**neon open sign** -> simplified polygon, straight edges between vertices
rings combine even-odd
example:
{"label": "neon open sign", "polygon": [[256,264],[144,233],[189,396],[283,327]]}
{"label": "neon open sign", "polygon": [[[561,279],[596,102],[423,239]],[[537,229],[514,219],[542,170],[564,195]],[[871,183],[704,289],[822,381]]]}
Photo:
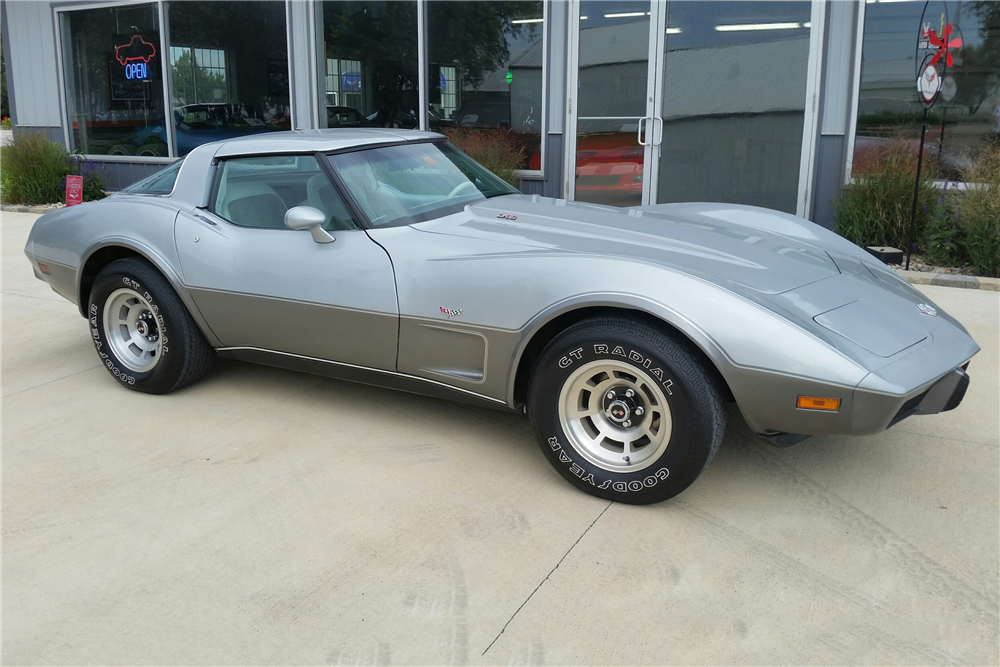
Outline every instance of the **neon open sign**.
{"label": "neon open sign", "polygon": [[147,74],[148,72],[148,64],[141,62],[136,63],[129,63],[125,65],[125,73],[126,79],[133,80],[144,80],[148,78]]}

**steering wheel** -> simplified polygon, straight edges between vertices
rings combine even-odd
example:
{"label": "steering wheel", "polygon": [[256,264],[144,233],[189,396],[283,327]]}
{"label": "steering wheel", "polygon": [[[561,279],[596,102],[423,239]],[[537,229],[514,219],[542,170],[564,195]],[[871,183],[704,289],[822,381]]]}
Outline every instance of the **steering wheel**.
{"label": "steering wheel", "polygon": [[472,181],[466,181],[461,183],[452,189],[449,193],[447,198],[452,198],[456,196],[465,189],[469,188],[471,187],[473,191],[478,192],[478,189]]}

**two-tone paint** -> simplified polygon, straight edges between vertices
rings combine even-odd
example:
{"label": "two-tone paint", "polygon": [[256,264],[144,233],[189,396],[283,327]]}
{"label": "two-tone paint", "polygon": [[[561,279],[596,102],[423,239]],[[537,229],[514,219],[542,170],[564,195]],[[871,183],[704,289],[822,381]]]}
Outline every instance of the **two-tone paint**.
{"label": "two-tone paint", "polygon": [[[167,277],[207,338],[221,355],[520,410],[534,361],[548,339],[585,314],[615,310],[664,323],[689,339],[718,371],[751,428],[762,434],[864,434],[882,431],[907,408],[926,413],[945,409],[967,362],[980,349],[960,324],[864,251],[824,228],[790,215],[753,207],[719,204],[678,204],[622,209],[514,194],[482,201],[452,215],[411,225],[335,232],[336,242],[320,244],[300,230],[242,228],[212,214],[206,209],[218,160],[242,155],[317,154],[396,142],[444,140],[430,133],[389,130],[338,130],[282,133],[200,146],[187,156],[170,196],[124,194],[47,214],[36,222],[25,250],[38,276],[69,300],[84,305],[96,272],[107,262],[129,253],[145,257]],[[798,409],[799,395],[840,398],[838,412]]]}

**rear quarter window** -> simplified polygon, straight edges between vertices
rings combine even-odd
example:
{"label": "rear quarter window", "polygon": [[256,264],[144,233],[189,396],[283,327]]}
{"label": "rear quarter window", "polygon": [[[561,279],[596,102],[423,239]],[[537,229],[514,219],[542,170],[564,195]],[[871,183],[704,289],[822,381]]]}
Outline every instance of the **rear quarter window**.
{"label": "rear quarter window", "polygon": [[182,159],[160,171],[124,189],[123,192],[134,194],[169,195],[173,190],[179,170],[183,162]]}

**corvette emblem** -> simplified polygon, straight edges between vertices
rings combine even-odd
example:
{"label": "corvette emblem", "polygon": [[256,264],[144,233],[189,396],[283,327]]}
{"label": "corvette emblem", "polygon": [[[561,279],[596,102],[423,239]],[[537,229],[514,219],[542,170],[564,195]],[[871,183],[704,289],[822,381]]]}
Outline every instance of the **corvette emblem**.
{"label": "corvette emblem", "polygon": [[497,214],[497,218],[509,220],[516,220],[517,216],[512,214],[502,213]]}
{"label": "corvette emblem", "polygon": [[443,314],[445,314],[449,320],[462,314],[463,310],[461,309],[450,309],[443,307],[439,307],[439,311]]}
{"label": "corvette emblem", "polygon": [[917,306],[920,311],[924,314],[930,316],[936,316],[937,312],[936,308],[926,303],[922,303]]}

